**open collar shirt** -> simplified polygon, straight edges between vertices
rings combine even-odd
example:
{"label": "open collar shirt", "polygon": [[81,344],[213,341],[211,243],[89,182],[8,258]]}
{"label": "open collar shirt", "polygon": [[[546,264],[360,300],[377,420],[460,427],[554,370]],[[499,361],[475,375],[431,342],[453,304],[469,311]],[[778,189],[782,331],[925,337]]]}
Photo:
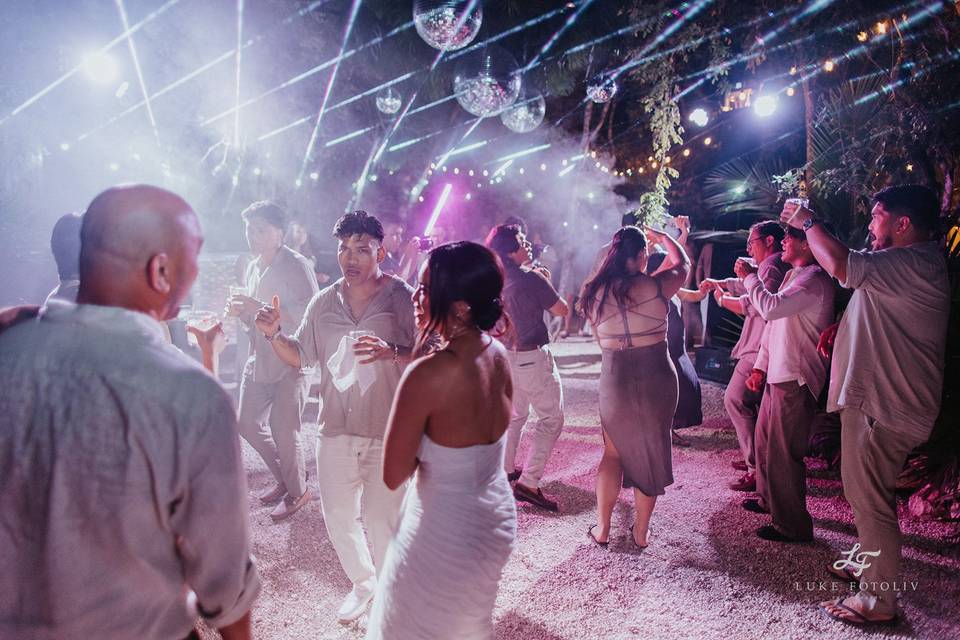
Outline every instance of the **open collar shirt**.
{"label": "open collar shirt", "polygon": [[335,354],[343,337],[352,331],[367,330],[390,344],[409,349],[413,347],[415,340],[415,323],[411,287],[396,276],[384,275],[387,280],[369,303],[361,317],[354,317],[344,297],[342,278],[316,295],[308,306],[302,323],[293,338],[297,346],[303,367],[319,366],[321,403],[320,426],[322,436],[353,435],[376,439],[383,439],[394,395],[404,368],[401,364],[388,359],[357,366],[374,367],[376,379],[363,395],[355,384],[342,393],[337,389],[326,366],[328,359]]}
{"label": "open collar shirt", "polygon": [[232,402],[218,383],[193,361],[167,342],[160,324],[144,314],[124,309],[50,301],[38,318],[15,325],[0,336],[0,546],[0,637],[32,640],[74,638],[168,640],[187,636],[199,613],[212,626],[230,625],[248,611],[261,584],[250,555],[246,486]]}

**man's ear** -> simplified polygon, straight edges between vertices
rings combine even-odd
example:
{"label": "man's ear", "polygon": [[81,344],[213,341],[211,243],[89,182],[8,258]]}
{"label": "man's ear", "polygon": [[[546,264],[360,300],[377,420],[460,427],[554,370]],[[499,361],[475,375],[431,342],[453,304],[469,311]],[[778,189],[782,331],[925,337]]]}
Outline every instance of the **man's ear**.
{"label": "man's ear", "polygon": [[383,262],[386,256],[386,251],[382,244],[377,248],[376,259],[377,263],[379,264]]}
{"label": "man's ear", "polygon": [[896,223],[895,227],[895,231],[900,234],[905,233],[909,228],[912,223],[908,216],[899,216]]}
{"label": "man's ear", "polygon": [[170,267],[170,261],[166,253],[159,253],[150,257],[147,266],[147,283],[149,287],[158,293],[165,295],[169,293],[171,288],[170,275],[169,271]]}

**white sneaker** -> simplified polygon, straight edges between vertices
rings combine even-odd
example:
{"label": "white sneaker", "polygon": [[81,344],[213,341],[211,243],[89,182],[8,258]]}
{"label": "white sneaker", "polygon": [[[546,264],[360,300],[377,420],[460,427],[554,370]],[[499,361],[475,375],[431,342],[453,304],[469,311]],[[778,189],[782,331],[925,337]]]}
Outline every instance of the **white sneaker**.
{"label": "white sneaker", "polygon": [[307,488],[303,495],[295,499],[291,499],[289,495],[278,504],[270,514],[272,519],[276,521],[282,520],[293,515],[310,501],[312,497],[311,489]]}
{"label": "white sneaker", "polygon": [[342,625],[353,621],[360,617],[366,609],[374,594],[375,581],[371,580],[354,586],[339,608],[337,614],[338,620]]}

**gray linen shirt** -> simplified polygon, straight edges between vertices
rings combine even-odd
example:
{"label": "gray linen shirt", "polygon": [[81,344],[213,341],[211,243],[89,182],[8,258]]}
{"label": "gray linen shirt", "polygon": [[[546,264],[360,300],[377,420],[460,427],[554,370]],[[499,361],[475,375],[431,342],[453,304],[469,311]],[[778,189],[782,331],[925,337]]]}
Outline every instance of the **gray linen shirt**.
{"label": "gray linen shirt", "polygon": [[322,436],[353,435],[376,439],[383,439],[394,395],[404,367],[388,359],[361,366],[375,367],[376,380],[362,397],[356,384],[342,393],[337,390],[326,367],[327,360],[337,351],[341,339],[352,331],[367,330],[389,343],[410,349],[414,344],[415,328],[413,304],[411,298],[413,290],[398,277],[386,275],[389,279],[369,303],[362,317],[354,319],[343,297],[343,278],[324,289],[308,305],[303,322],[293,337],[299,351],[302,366],[319,366],[321,406],[320,415],[320,427]]}
{"label": "gray linen shirt", "polygon": [[116,308],[51,301],[38,318],[17,325],[0,334],[0,587],[0,637],[36,640],[74,638],[166,640],[187,636],[198,614],[187,598],[192,589],[199,609],[211,625],[222,626],[238,620],[250,607],[260,588],[259,578],[250,556],[245,479],[231,400],[214,379],[165,340],[160,324],[144,314]]}
{"label": "gray linen shirt", "polygon": [[846,407],[857,408],[865,414],[894,428],[926,438],[939,414],[950,303],[950,293],[945,260],[941,250],[935,242],[921,242],[906,247],[867,252],[850,252],[847,262],[846,279],[841,285],[855,290],[841,322],[834,344],[828,410],[833,411]]}
{"label": "gray linen shirt", "polygon": [[[270,304],[274,295],[280,296],[281,326],[289,331],[300,325],[307,305],[319,289],[312,267],[305,257],[285,246],[281,247],[269,266],[261,270],[257,259],[251,261],[246,271],[246,282],[249,295],[266,304]],[[290,372],[289,366],[280,359],[260,330],[248,330],[250,341],[250,355],[243,374],[253,376],[253,381],[260,383],[274,383]],[[252,324],[252,318],[244,318],[245,324],[250,329]]]}
{"label": "gray linen shirt", "polygon": [[[766,322],[753,305],[744,283],[737,278],[729,278],[722,281],[730,293],[738,296],[745,313],[743,326],[739,340],[731,352],[731,358],[738,359],[757,355],[761,345],[761,339]],[[765,291],[776,294],[790,266],[782,261],[782,254],[778,252],[769,256],[758,265],[757,275]]]}

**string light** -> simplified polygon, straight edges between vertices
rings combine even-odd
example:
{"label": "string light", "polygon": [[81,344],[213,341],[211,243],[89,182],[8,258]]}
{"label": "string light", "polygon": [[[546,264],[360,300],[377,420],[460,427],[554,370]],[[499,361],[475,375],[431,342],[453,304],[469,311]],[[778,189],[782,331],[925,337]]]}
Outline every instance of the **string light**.
{"label": "string light", "polygon": [[789,73],[791,75],[796,75],[797,71],[797,67],[795,66],[791,66]]}
{"label": "string light", "polygon": [[857,35],[857,40],[860,42],[865,42],[868,40],[869,34],[865,31],[860,31]]}
{"label": "string light", "polygon": [[787,88],[786,92],[787,96],[791,96],[790,97],[794,96],[796,92],[794,86],[793,88],[792,86]]}
{"label": "string light", "polygon": [[712,143],[712,138],[708,136],[704,140],[704,145],[706,146],[710,146]]}
{"label": "string light", "polygon": [[834,71],[835,67],[835,64],[833,60],[828,60],[824,63],[823,67],[826,72],[830,72]]}
{"label": "string light", "polygon": [[876,25],[875,29],[877,34],[882,35],[886,34],[887,30],[887,25],[886,21],[879,21]]}
{"label": "string light", "polygon": [[651,167],[655,169],[656,168],[658,167],[658,163],[655,161],[654,160],[651,164]]}
{"label": "string light", "polygon": [[908,172],[912,172],[914,169],[914,165],[911,163],[907,163],[906,168],[906,169]]}
{"label": "string light", "polygon": [[685,157],[689,157],[691,154],[691,150],[688,148],[683,150],[683,156]]}

